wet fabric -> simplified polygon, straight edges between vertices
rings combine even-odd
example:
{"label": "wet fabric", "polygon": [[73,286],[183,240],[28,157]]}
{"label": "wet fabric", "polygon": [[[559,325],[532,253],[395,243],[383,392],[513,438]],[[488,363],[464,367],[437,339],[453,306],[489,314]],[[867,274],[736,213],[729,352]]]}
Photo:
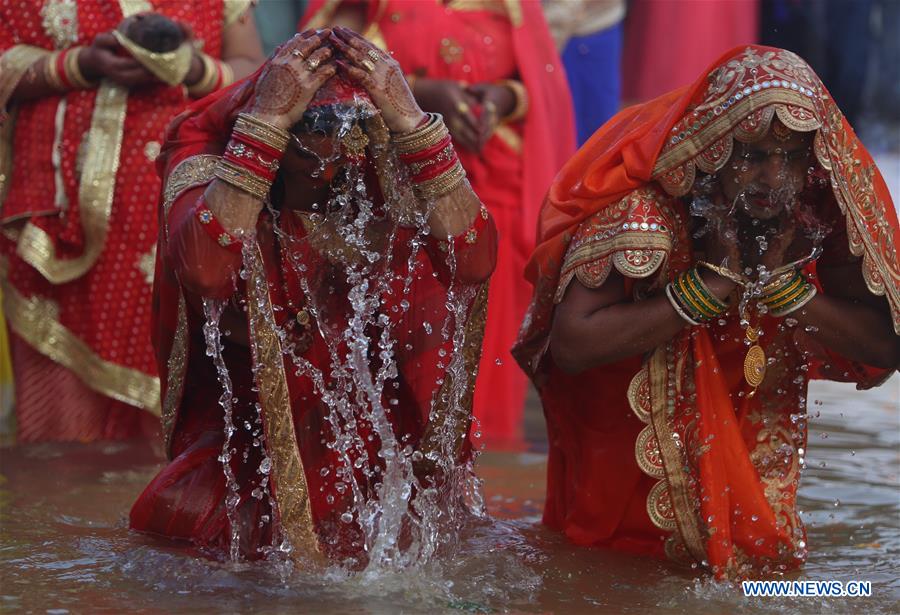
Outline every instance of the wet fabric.
{"label": "wet fabric", "polygon": [[[131,526],[136,530],[187,540],[201,547],[236,550],[244,558],[260,558],[286,538],[299,558],[315,558],[323,553],[338,560],[360,554],[363,537],[358,525],[344,520],[354,498],[375,499],[379,474],[388,466],[379,455],[383,440],[364,411],[352,417],[361,446],[346,460],[333,441],[337,432],[329,400],[348,380],[332,368],[351,351],[343,337],[357,308],[350,304],[348,273],[359,253],[324,221],[309,226],[316,214],[293,208],[276,186],[260,217],[251,262],[220,245],[204,228],[195,215],[238,115],[252,104],[257,74],[197,103],[172,124],[158,165],[165,179],[154,298],[154,339],[163,385],[163,421],[171,462],[144,491],[131,510]],[[460,248],[453,268],[437,241],[426,240],[414,253],[415,229],[395,226],[385,208],[380,185],[387,177],[371,147],[363,171],[365,186],[380,212],[371,222],[371,249],[379,254],[372,267],[392,282],[380,296],[379,323],[389,324],[396,337],[389,353],[374,340],[367,350],[370,364],[349,369],[374,371],[392,356],[398,372],[387,380],[379,404],[389,409],[390,433],[404,445],[428,453],[434,431],[451,425],[460,430],[452,464],[464,464],[471,453],[466,438],[469,415],[448,417],[449,389],[458,378],[448,372],[454,347],[442,330],[464,329],[464,372],[474,374],[479,356],[487,281],[495,262],[496,232],[487,212]],[[231,393],[224,396],[223,374],[209,357],[210,314],[203,307],[209,299],[223,299],[218,324]],[[331,80],[317,94],[310,106],[322,108],[324,102],[353,105],[362,95]],[[359,121],[372,143],[386,143],[387,130],[377,117]],[[463,313],[448,321],[449,288],[461,293]],[[229,485],[222,468],[230,468],[234,478],[237,516],[228,517]],[[236,427],[229,440],[235,455],[222,461],[227,419]],[[344,470],[353,474],[361,492],[346,489]],[[472,382],[460,384],[469,390],[460,405],[470,408]]]}
{"label": "wet fabric", "polygon": [[[806,556],[805,534],[796,509],[796,493],[807,432],[805,414],[808,379],[815,377],[877,385],[893,372],[855,363],[811,343],[811,338],[767,315],[761,319],[766,356],[775,358],[759,391],[751,398],[743,377],[743,332],[734,309],[709,326],[689,327],[645,357],[636,356],[570,376],[559,371],[546,351],[554,308],[574,279],[588,288],[600,288],[614,268],[624,277],[626,294],[638,302],[696,263],[686,196],[700,173],[714,174],[729,161],[735,140],[749,143],[766,135],[774,117],[795,131],[815,132],[813,148],[817,165],[797,199],[812,203],[818,217],[832,227],[819,260],[805,269],[812,279],[814,270],[852,262],[860,265],[867,288],[889,304],[895,331],[900,332],[900,271],[896,249],[900,228],[887,188],[872,160],[811,68],[796,55],[779,49],[755,46],[731,50],[691,84],[647,103],[625,109],[596,132],[560,172],[541,211],[538,246],[526,271],[536,290],[514,354],[540,391],[548,426],[550,448],[545,522],[581,545],[604,545],[710,567],[719,576],[745,573],[752,569],[785,570],[801,564]],[[831,291],[816,278],[819,293]]]}
{"label": "wet fabric", "polygon": [[[500,234],[497,262],[489,293],[489,315],[475,396],[475,412],[482,434],[489,439],[509,440],[521,437],[526,381],[516,367],[509,351],[515,341],[517,325],[527,307],[529,291],[521,273],[533,247],[537,214],[543,197],[556,172],[574,150],[574,118],[564,70],[537,1],[477,2],[435,2],[411,0],[379,0],[364,3],[368,10],[367,24],[362,34],[391,52],[406,73],[433,79],[448,79],[468,84],[518,78],[528,91],[529,110],[523,121],[501,124],[479,154],[457,147],[457,152],[474,190],[491,213]],[[341,2],[311,1],[300,28],[327,26]]]}

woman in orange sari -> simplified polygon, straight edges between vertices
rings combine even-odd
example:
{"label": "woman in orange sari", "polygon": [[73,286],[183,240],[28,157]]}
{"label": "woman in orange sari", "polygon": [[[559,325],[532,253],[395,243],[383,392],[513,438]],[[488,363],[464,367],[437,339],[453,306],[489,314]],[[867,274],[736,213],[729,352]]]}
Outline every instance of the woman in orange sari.
{"label": "woman in orange sari", "polygon": [[599,130],[558,175],[542,211],[539,244],[527,271],[536,293],[514,354],[540,390],[549,432],[548,494],[543,521],[582,545],[600,545],[702,565],[720,577],[782,571],[802,564],[807,554],[805,535],[795,502],[806,442],[806,394],[810,377],[852,381],[865,388],[882,382],[900,363],[900,274],[896,245],[900,236],[895,210],[879,172],[814,72],[790,51],[755,46],[729,51],[692,85],[620,113]]}
{"label": "woman in orange sari", "polygon": [[446,120],[473,188],[494,218],[501,237],[496,268],[489,291],[489,314],[475,400],[475,415],[480,420],[480,431],[487,439],[514,439],[522,436],[522,418],[527,382],[509,354],[528,303],[530,289],[521,275],[533,246],[539,205],[555,173],[575,150],[574,116],[564,70],[545,22],[540,3],[535,0],[347,0],[335,1],[312,0],[303,21],[309,28],[335,24],[351,27],[393,54],[407,75],[419,104],[425,111],[441,113]]}
{"label": "woman in orange sari", "polygon": [[199,0],[195,2],[79,0],[0,2],[0,281],[8,326],[15,385],[15,415],[18,441],[122,439],[155,433],[159,412],[159,382],[150,344],[150,305],[157,222],[155,204],[160,184],[153,165],[166,124],[189,102],[189,96],[200,97],[255,69],[262,57],[252,18],[246,15],[250,1]]}
{"label": "woman in orange sari", "polygon": [[[442,120],[419,110],[396,62],[353,33],[340,29],[296,36],[275,53],[260,72],[229,89],[198,102],[172,124],[159,163],[165,182],[153,309],[157,359],[163,382],[163,424],[171,461],[142,493],[131,511],[132,528],[253,560],[277,548],[305,561],[326,555],[358,565],[383,557],[399,562],[417,535],[417,526],[451,514],[471,475],[468,441],[472,390],[484,324],[487,283],[495,262],[496,232],[491,218],[468,185]],[[408,171],[412,184],[397,182]]]}

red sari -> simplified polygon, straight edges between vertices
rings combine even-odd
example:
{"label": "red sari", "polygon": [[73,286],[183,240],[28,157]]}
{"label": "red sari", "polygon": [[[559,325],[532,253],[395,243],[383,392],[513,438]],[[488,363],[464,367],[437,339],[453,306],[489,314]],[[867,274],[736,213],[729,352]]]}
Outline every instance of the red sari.
{"label": "red sari", "polygon": [[[560,173],[542,210],[539,244],[527,271],[536,288],[534,298],[514,354],[540,390],[548,427],[550,446],[545,522],[579,544],[600,545],[707,566],[718,576],[787,570],[806,560],[805,532],[796,510],[796,495],[806,437],[805,408],[808,379],[814,377],[853,381],[871,387],[894,372],[860,365],[811,345],[809,337],[767,315],[761,319],[766,356],[777,358],[752,399],[743,378],[743,332],[734,308],[718,323],[687,328],[645,357],[636,356],[573,376],[560,372],[546,352],[554,308],[574,278],[589,288],[601,287],[614,267],[625,278],[626,290],[636,301],[660,288],[695,262],[684,200],[698,171],[714,174],[730,159],[734,139],[750,142],[766,134],[773,117],[795,130],[814,131],[817,163],[836,189],[807,187],[800,196],[815,204],[818,217],[837,223],[815,267],[858,261],[870,292],[888,299],[896,332],[900,332],[900,269],[896,247],[900,231],[888,191],[873,162],[813,71],[793,53],[765,47],[732,49],[690,86],[621,112],[597,132]],[[802,354],[814,352],[809,363]]]}
{"label": "red sari", "polygon": [[[458,153],[473,188],[492,214],[501,237],[496,268],[489,291],[489,315],[475,396],[475,413],[486,438],[509,439],[520,437],[527,381],[515,365],[509,350],[515,342],[518,325],[528,304],[529,288],[521,275],[533,246],[538,211],[543,197],[556,172],[575,149],[574,116],[563,68],[537,0],[508,1],[379,0],[368,2],[368,22],[362,34],[392,52],[404,71],[422,77],[476,83],[518,78],[525,85],[529,98],[529,112],[523,121],[501,124],[479,154],[459,148]],[[342,2],[312,1],[300,28],[326,27]]]}
{"label": "red sari", "polygon": [[[19,441],[119,439],[154,433],[160,406],[159,381],[150,343],[151,291],[157,227],[155,205],[160,184],[153,165],[166,124],[187,102],[184,88],[160,85],[132,92],[103,81],[97,88],[50,96],[9,108],[0,139],[0,268],[5,313],[11,332],[11,348],[15,378],[18,437]],[[248,2],[235,2],[226,7],[221,0],[204,0],[190,3],[33,0],[0,5],[0,105],[4,106],[28,67],[52,51],[91,43],[95,35],[115,29],[125,15],[151,9],[189,26],[211,56],[220,56],[223,28],[246,9]]]}
{"label": "red sari", "polygon": [[[332,372],[333,362],[351,351],[346,338],[335,347],[324,340],[322,330],[339,336],[351,326],[345,266],[356,252],[329,233],[309,229],[302,212],[285,208],[276,188],[271,194],[283,236],[276,235],[272,218],[265,210],[259,219],[257,260],[246,266],[246,277],[237,277],[243,257],[220,246],[197,219],[196,212],[238,114],[254,99],[255,75],[223,92],[198,102],[172,126],[159,164],[165,183],[154,298],[154,339],[163,386],[163,424],[171,462],[147,487],[131,509],[131,525],[134,529],[256,559],[286,538],[298,558],[358,556],[363,539],[356,525],[342,520],[356,497],[375,498],[377,481],[363,471],[386,467],[377,454],[383,439],[366,415],[367,403],[353,407],[361,446],[347,462],[332,446],[334,412],[323,392],[342,386],[341,374]],[[460,393],[460,408],[469,409],[485,316],[486,283],[495,262],[496,232],[486,209],[477,217],[475,241],[455,241],[456,267],[451,269],[438,242],[431,241],[413,257],[413,230],[398,228],[393,250],[378,260],[395,279],[380,297],[379,315],[397,335],[392,351],[398,372],[384,385],[383,408],[390,408],[390,431],[397,440],[424,453],[443,454],[443,462],[463,468],[470,452],[466,437],[470,415],[455,415],[448,401]],[[203,298],[228,299],[219,325],[237,334],[223,339],[222,357],[232,384],[231,423],[237,427],[230,441],[235,454],[228,464],[238,486],[237,518],[227,514],[228,486],[220,459],[225,440],[221,374],[208,356]],[[365,169],[367,190],[381,202],[380,186],[389,170],[371,150]],[[442,323],[451,330],[459,325],[464,381],[449,372],[454,340],[442,337]],[[448,288],[464,293],[463,315],[447,320]],[[449,429],[455,436],[451,460],[436,441],[439,432]],[[350,104],[359,91],[333,97],[331,81],[316,96]],[[341,487],[340,471],[349,463],[360,492]],[[387,143],[387,130],[365,123],[371,142]],[[373,375],[382,351],[374,338],[368,354]],[[388,236],[387,218],[379,218],[372,226],[381,237]],[[306,288],[296,273],[298,264],[304,267]],[[319,370],[324,382],[318,384],[310,370]],[[260,472],[264,453],[271,466]],[[241,536],[238,544],[231,541],[234,530]],[[236,306],[246,300],[246,313]]]}

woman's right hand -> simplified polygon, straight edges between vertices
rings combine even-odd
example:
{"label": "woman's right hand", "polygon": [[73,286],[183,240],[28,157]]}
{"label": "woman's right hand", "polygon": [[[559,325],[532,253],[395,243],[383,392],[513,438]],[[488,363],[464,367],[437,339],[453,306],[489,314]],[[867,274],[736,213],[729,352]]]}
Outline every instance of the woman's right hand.
{"label": "woman's right hand", "polygon": [[330,36],[330,29],[299,33],[282,46],[268,62],[256,84],[256,97],[250,113],[261,120],[280,128],[287,130],[301,119],[314,95],[325,82],[335,74],[336,66],[331,60],[332,54],[331,47],[321,45]]}
{"label": "woman's right hand", "polygon": [[430,79],[422,77],[415,80],[414,96],[423,110],[442,114],[454,142],[471,151],[479,152],[484,144],[481,125],[473,110],[473,106],[480,104],[479,100],[456,81],[439,79]]}
{"label": "woman's right hand", "polygon": [[91,45],[82,49],[78,56],[79,68],[86,79],[93,81],[107,79],[128,89],[161,83],[154,75],[135,59],[129,55],[120,55],[121,46],[116,38],[109,31],[96,36]]}

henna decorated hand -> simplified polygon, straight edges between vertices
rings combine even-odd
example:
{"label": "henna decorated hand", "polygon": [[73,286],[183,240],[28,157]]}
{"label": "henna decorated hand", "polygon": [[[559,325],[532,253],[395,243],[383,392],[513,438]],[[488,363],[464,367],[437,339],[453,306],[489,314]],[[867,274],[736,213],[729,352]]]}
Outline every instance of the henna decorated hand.
{"label": "henna decorated hand", "polygon": [[331,48],[322,44],[330,35],[330,29],[316,31],[308,31],[296,35],[281,47],[268,62],[256,85],[256,97],[250,113],[260,119],[285,130],[301,119],[308,105],[319,88],[336,73],[337,68],[331,58]]}
{"label": "henna decorated hand", "polygon": [[350,78],[365,87],[376,106],[380,109],[384,122],[392,132],[400,133],[412,131],[421,123],[425,115],[413,95],[398,63],[390,56],[351,30],[340,26],[333,29],[330,41],[343,57],[338,63]]}
{"label": "henna decorated hand", "polygon": [[455,144],[472,151],[479,151],[483,145],[483,127],[479,118],[474,111],[479,105],[478,99],[457,81],[437,79],[419,78],[416,82],[416,96],[423,108],[429,111],[439,113],[443,116]]}

